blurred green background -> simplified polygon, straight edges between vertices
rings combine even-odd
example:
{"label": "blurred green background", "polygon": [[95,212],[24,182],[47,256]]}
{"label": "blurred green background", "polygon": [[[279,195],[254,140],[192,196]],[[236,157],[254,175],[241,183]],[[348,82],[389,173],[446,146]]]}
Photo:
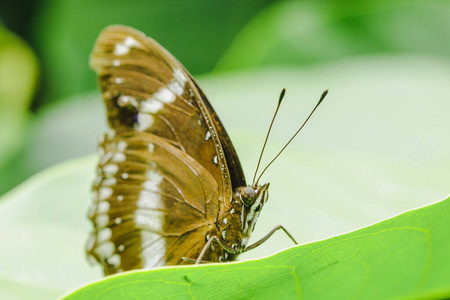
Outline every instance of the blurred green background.
{"label": "blurred green background", "polygon": [[[101,29],[110,24],[124,24],[132,26],[152,37],[174,54],[194,76],[198,75],[228,73],[272,67],[287,67],[299,70],[316,65],[325,65],[351,58],[376,57],[390,55],[404,57],[413,55],[437,58],[447,61],[450,53],[450,7],[447,1],[238,1],[217,2],[200,0],[193,3],[184,1],[118,1],[56,0],[24,1],[2,0],[0,19],[3,23],[0,27],[0,194],[4,193],[41,169],[70,158],[92,153],[95,147],[94,136],[104,129],[97,126],[104,123],[103,116],[98,116],[88,107],[100,105],[96,99],[89,99],[85,93],[96,89],[95,73],[88,68],[88,57],[95,40]],[[274,80],[272,89],[279,90],[285,85]],[[255,105],[263,105],[250,97],[244,101],[254,101]],[[329,87],[324,80],[323,87]]]}
{"label": "blurred green background", "polygon": [[[0,151],[0,195],[41,169],[70,158],[94,152],[94,136],[103,129],[96,126],[105,122],[88,107],[99,105],[97,99],[88,100],[85,93],[96,89],[95,73],[88,68],[88,57],[95,40],[101,29],[110,24],[126,24],[139,29],[155,39],[175,55],[193,75],[227,73],[278,66],[301,69],[307,66],[328,64],[350,58],[386,55],[418,55],[448,59],[450,46],[450,10],[448,1],[231,1],[224,2],[200,1],[193,3],[183,1],[124,1],[49,0],[16,2],[11,0],[3,0],[0,16],[3,23],[0,33],[0,112],[1,116]],[[272,88],[281,89],[284,83],[275,82]],[[259,105],[256,98],[247,100]]]}
{"label": "blurred green background", "polygon": [[[448,92],[450,77],[450,3],[444,0],[402,1],[396,0],[376,1],[189,1],[175,0],[129,1],[47,0],[25,1],[2,0],[0,12],[0,168],[0,195],[14,188],[33,174],[64,161],[94,153],[98,135],[106,129],[105,113],[97,90],[95,73],[88,66],[89,54],[101,29],[110,24],[125,24],[139,29],[162,44],[197,78],[225,125],[237,149],[248,179],[252,177],[261,145],[280,91],[285,86],[287,93],[267,149],[263,165],[274,156],[306,117],[323,90],[330,87],[328,98],[302,133],[267,173],[262,181],[271,181],[271,197],[255,231],[255,237],[261,236],[280,222],[290,228],[301,243],[324,238],[370,224],[412,208],[440,200],[449,193],[450,171],[450,99]],[[52,228],[69,224],[80,239],[69,239],[51,251],[42,243],[41,258],[57,251],[73,257],[67,266],[78,270],[84,262],[81,247],[90,226],[83,215],[90,200],[89,190],[95,167],[95,157],[70,162],[45,173],[41,183],[30,183],[3,198],[16,202],[0,211],[3,224],[13,224],[13,220],[27,220],[38,213],[37,219],[58,220],[46,230],[46,242],[52,239]],[[72,280],[57,285],[55,295],[97,276],[82,267]],[[257,257],[291,245],[281,236],[271,246],[259,248],[242,258]],[[11,247],[11,257],[16,256],[32,242],[24,241]],[[50,286],[61,279],[51,267],[46,276]],[[18,233],[4,231],[0,235],[5,241]],[[31,266],[37,259],[29,258]]]}

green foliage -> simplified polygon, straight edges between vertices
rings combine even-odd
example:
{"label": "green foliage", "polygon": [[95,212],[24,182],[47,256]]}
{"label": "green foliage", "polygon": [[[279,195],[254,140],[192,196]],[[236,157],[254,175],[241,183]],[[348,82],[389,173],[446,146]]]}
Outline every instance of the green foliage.
{"label": "green foliage", "polygon": [[263,259],[234,264],[224,264],[182,268],[170,268],[148,271],[139,271],[106,278],[83,288],[64,298],[69,300],[84,299],[141,299],[145,298],[160,299],[293,299],[413,299],[418,298],[427,299],[446,298],[450,297],[450,282],[448,278],[450,267],[448,256],[450,249],[450,240],[444,237],[450,236],[450,198],[442,202],[409,212],[366,228],[330,239],[292,248],[276,255]]}
{"label": "green foliage", "polygon": [[243,26],[259,11],[273,1],[267,0],[252,2],[245,2],[238,0],[222,2],[203,0],[192,1],[176,0],[130,1],[110,0],[106,1],[74,0],[58,1],[46,0],[41,2],[41,10],[36,19],[34,34],[34,42],[41,57],[45,74],[45,102],[53,101],[82,92],[96,89],[96,80],[94,72],[88,67],[88,58],[97,37],[103,28],[112,24],[120,24],[132,26],[152,37],[174,54],[193,74],[206,72],[212,69],[223,52]]}
{"label": "green foliage", "polygon": [[[6,165],[20,147],[23,142],[24,134],[29,117],[28,106],[34,93],[38,67],[36,59],[33,53],[26,43],[5,29],[0,25],[0,129],[0,170]],[[8,186],[8,182],[2,179],[0,174],[0,195]]]}
{"label": "green foliage", "polygon": [[289,66],[328,62],[362,55],[385,54],[416,54],[449,57],[450,39],[444,37],[449,36],[450,20],[450,5],[445,1],[434,0],[428,1],[408,1],[398,0],[392,1],[378,0],[369,1],[284,1],[272,6],[256,17],[252,21],[239,35],[234,41],[228,52],[224,54],[216,69],[218,71],[281,65]]}

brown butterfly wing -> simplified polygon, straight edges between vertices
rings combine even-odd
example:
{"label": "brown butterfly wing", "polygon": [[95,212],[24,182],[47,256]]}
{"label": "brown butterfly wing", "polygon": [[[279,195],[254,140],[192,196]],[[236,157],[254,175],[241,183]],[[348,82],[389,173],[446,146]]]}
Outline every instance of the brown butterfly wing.
{"label": "brown butterfly wing", "polygon": [[107,274],[123,270],[179,263],[182,256],[196,258],[206,243],[205,237],[214,223],[222,202],[232,196],[232,186],[227,159],[231,162],[231,178],[238,183],[245,181],[239,161],[227,134],[206,98],[188,73],[178,61],[157,43],[136,30],[121,26],[110,26],[102,32],[95,45],[90,64],[97,71],[111,130],[100,144],[100,158],[97,181],[94,185],[94,201],[89,215],[94,224],[94,231],[88,244],[88,253],[102,263]]}
{"label": "brown butterfly wing", "polygon": [[222,146],[226,159],[228,169],[233,190],[239,187],[246,186],[246,182],[245,178],[240,161],[232,143],[222,123],[204,94],[194,80],[192,79],[198,90],[198,91],[202,98],[205,106],[210,113],[210,116],[214,124]]}

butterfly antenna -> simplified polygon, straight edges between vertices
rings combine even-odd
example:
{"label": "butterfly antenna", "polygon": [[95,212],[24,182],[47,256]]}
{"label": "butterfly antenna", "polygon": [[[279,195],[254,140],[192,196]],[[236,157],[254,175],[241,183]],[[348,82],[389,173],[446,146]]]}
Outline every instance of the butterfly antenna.
{"label": "butterfly antenna", "polygon": [[253,179],[253,184],[255,181],[256,175],[258,171],[260,164],[267,142],[273,124],[279,109],[282,101],[284,97],[286,90],[284,87],[280,94],[278,103],[272,120],[263,145],[258,162],[255,173]]}
{"label": "butterfly antenna", "polygon": [[291,142],[297,135],[305,125],[318,107],[322,102],[328,93],[329,90],[327,88],[322,94],[318,102],[308,117],[302,125],[298,130],[286,144],[281,150],[265,168],[257,179],[256,184],[257,185],[260,179],[265,172],[268,168],[279,156]]}

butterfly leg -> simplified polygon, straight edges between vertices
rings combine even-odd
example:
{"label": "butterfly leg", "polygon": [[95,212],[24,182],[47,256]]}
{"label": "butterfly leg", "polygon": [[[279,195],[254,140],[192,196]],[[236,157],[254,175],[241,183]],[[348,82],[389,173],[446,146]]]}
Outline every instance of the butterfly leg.
{"label": "butterfly leg", "polygon": [[206,251],[211,245],[211,244],[213,241],[217,241],[222,248],[227,251],[234,254],[237,252],[235,250],[221,243],[218,237],[216,236],[212,236],[208,241],[202,250],[200,254],[195,263],[195,264],[199,264]]}
{"label": "butterfly leg", "polygon": [[[186,261],[192,263],[194,263],[198,260],[196,259],[185,257],[181,257],[180,262],[182,261]],[[200,263],[214,263],[211,261],[207,261],[201,260]]]}
{"label": "butterfly leg", "polygon": [[292,236],[283,226],[279,225],[274,228],[265,236],[261,239],[253,244],[245,248],[244,252],[251,250],[257,247],[263,243],[271,237],[277,230],[282,229],[289,237],[294,243],[296,245],[298,244],[294,238]]}

